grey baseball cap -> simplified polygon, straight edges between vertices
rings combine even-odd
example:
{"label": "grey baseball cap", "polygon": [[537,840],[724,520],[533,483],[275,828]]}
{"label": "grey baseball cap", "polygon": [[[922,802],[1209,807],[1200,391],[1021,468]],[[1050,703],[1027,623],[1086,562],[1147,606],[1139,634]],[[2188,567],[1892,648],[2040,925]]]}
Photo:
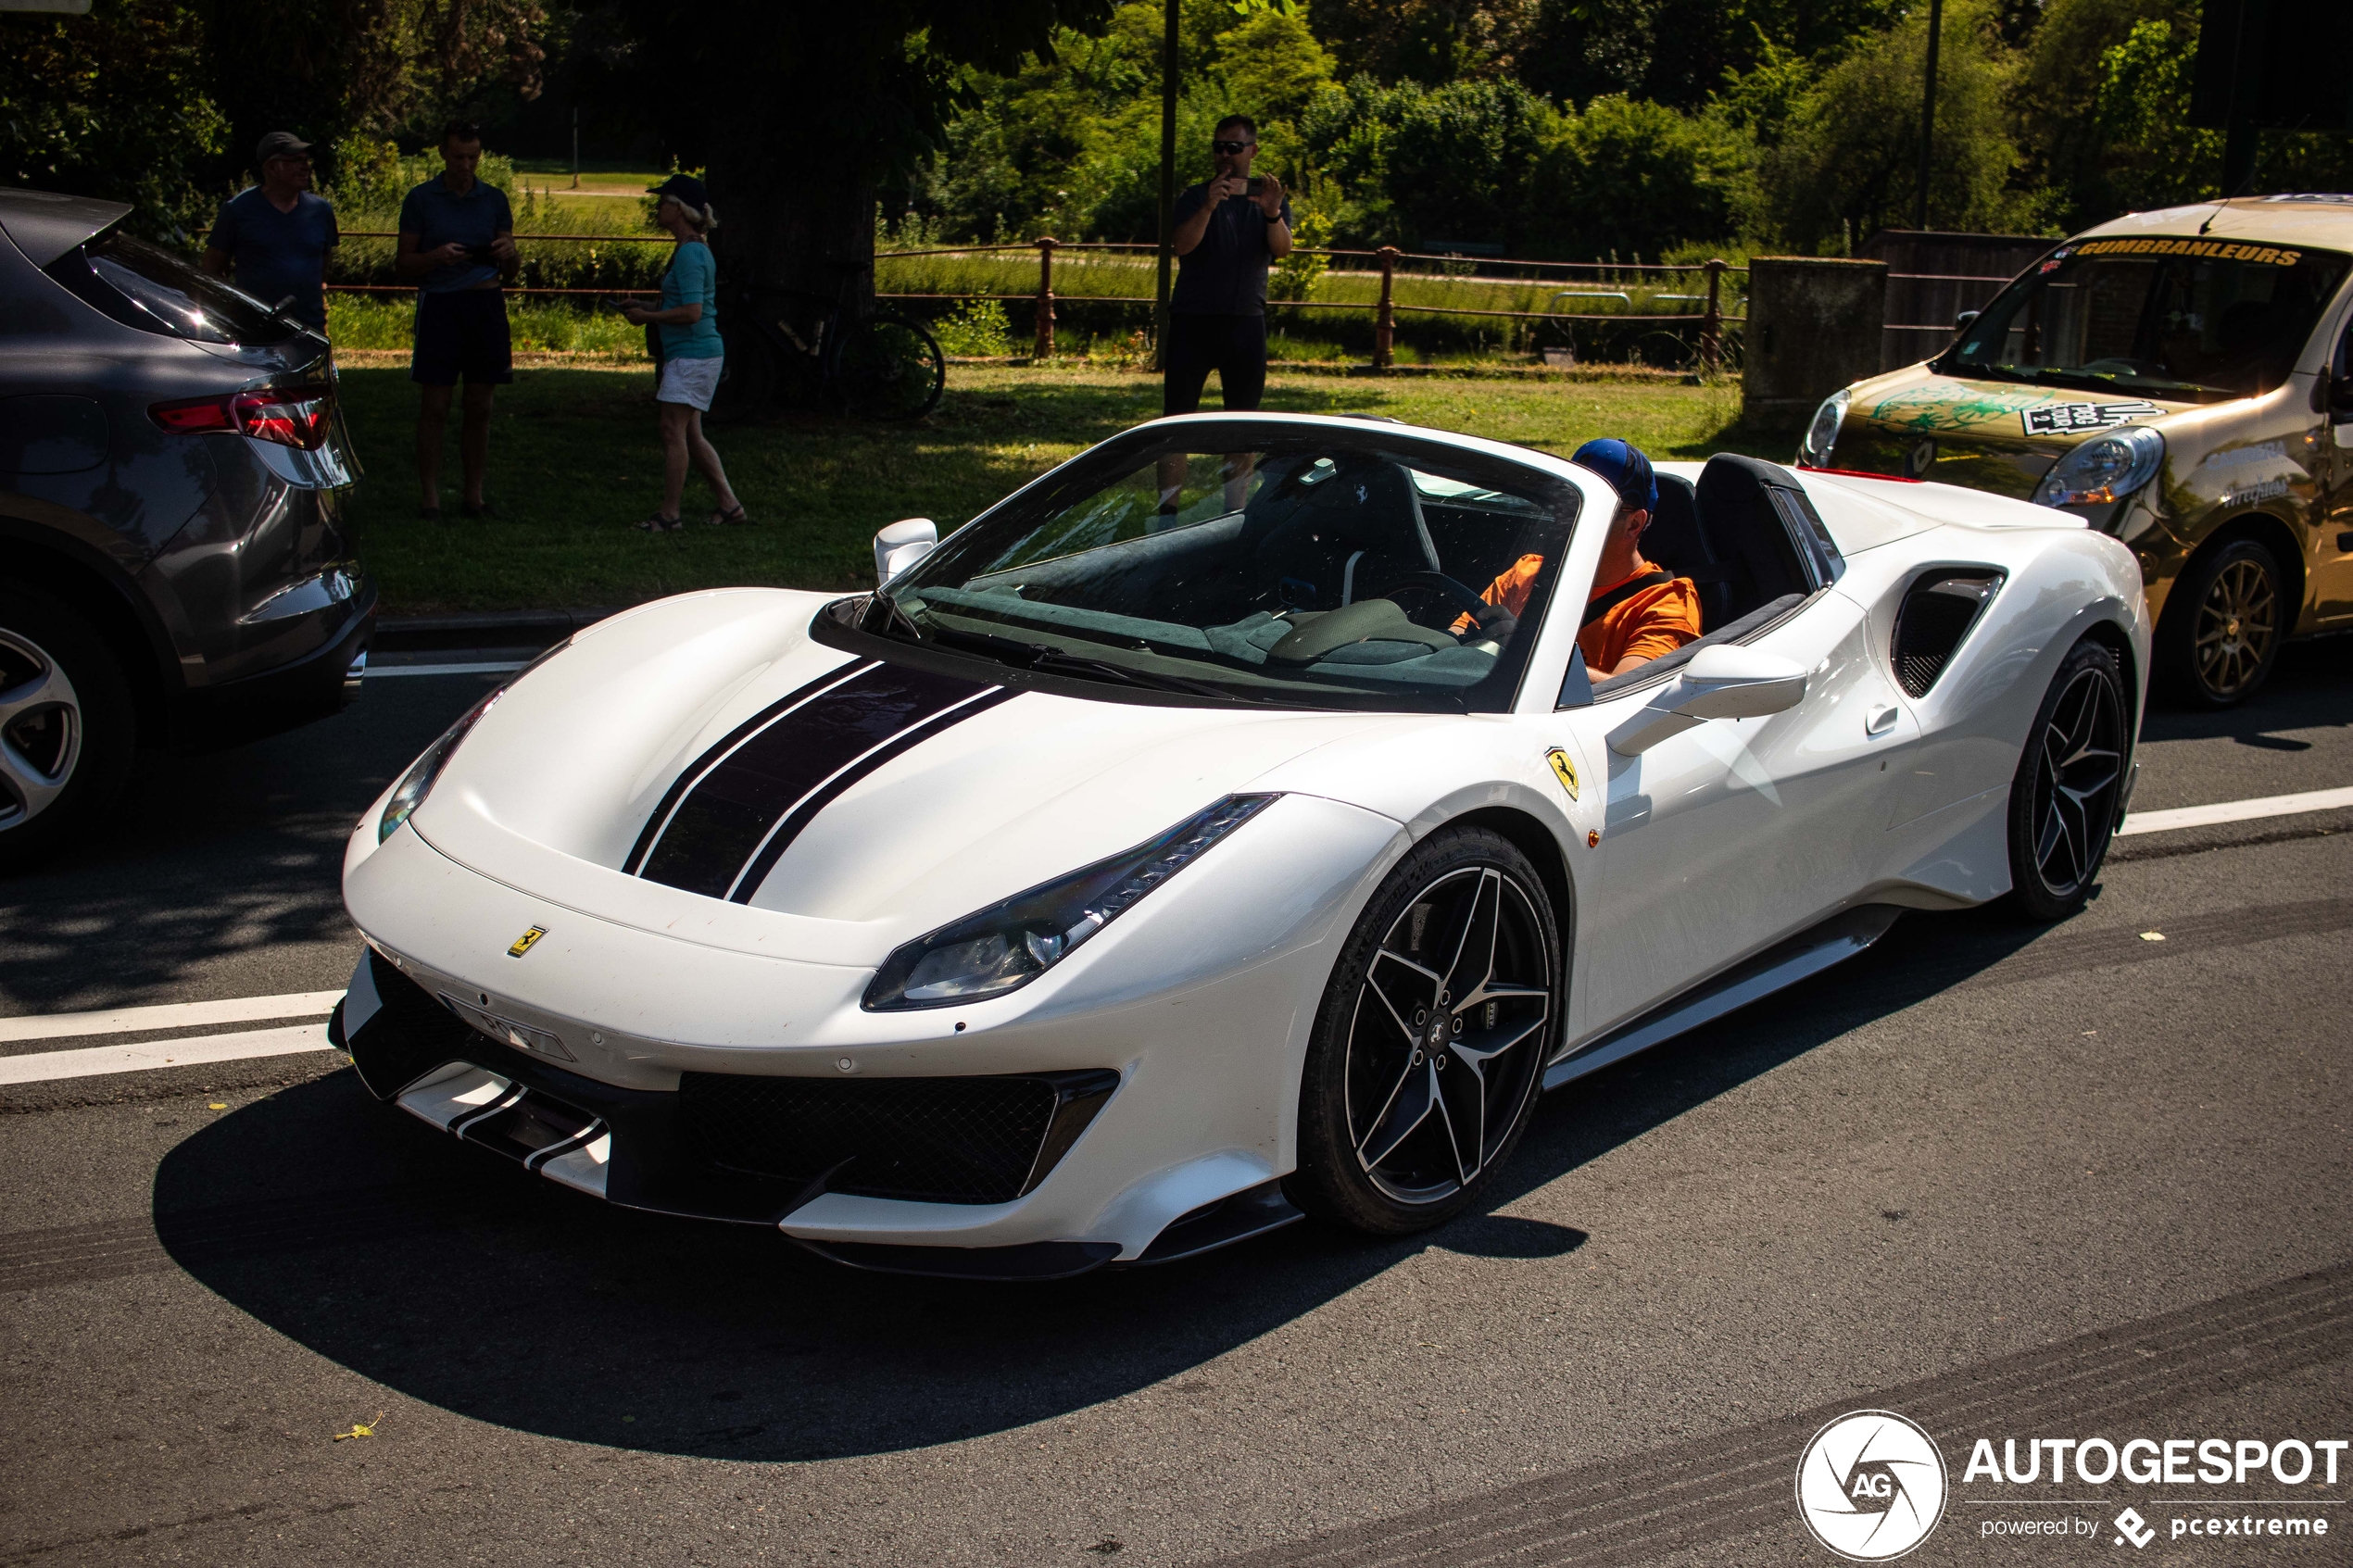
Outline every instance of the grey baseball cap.
{"label": "grey baseball cap", "polygon": [[258,142],[256,157],[257,166],[266,165],[271,158],[282,157],[308,157],[311,144],[290,132],[282,131],[268,133]]}

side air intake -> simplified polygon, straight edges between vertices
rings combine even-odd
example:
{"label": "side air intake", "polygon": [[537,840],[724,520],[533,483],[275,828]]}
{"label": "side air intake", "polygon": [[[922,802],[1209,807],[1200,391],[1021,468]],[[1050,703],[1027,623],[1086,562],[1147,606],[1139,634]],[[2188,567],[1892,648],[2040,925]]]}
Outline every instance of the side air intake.
{"label": "side air intake", "polygon": [[1898,614],[1894,637],[1894,669],[1900,686],[1912,698],[1923,697],[1935,684],[1957,647],[1994,596],[2004,580],[2002,572],[1981,569],[1935,571],[1919,580],[1907,592]]}

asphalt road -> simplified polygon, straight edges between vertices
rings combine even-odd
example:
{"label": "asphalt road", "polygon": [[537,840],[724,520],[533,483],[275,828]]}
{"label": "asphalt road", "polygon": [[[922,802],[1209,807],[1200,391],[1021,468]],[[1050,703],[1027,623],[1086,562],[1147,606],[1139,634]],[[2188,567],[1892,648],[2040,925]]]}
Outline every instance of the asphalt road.
{"label": "asphalt road", "polygon": [[[1962,1479],[1976,1437],[2353,1438],[2353,1195],[2345,955],[2353,935],[2353,810],[2125,840],[2082,917],[2042,931],[1983,913],[1909,916],[1864,959],[1548,1100],[1490,1209],[1414,1242],[1376,1246],[1302,1226],[1192,1264],[1026,1288],[965,1286],[838,1271],[759,1233],[647,1219],[573,1198],[375,1105],[323,1054],[0,1088],[0,1562],[1081,1563],[1829,1563],[1792,1501],[1797,1454],[1827,1419],[1863,1407],[1899,1411],[1933,1433],[1953,1475],[1944,1519],[1910,1562],[2134,1558],[2108,1522],[2128,1503],[2160,1528],[2151,1559],[2240,1563],[2353,1562],[2353,1451],[2332,1485],[2030,1486]],[[385,678],[345,718],[237,752],[152,763],[114,838],[0,891],[0,1016],[339,988],[355,952],[335,891],[341,840],[363,806],[489,678]],[[2151,717],[2138,809],[2353,785],[2353,643],[2297,648],[2259,702],[2220,718]],[[2169,1538],[2170,1518],[2328,1518],[2328,1537]],[[1988,1537],[1988,1524],[2069,1517],[2098,1526],[2068,1538]]]}

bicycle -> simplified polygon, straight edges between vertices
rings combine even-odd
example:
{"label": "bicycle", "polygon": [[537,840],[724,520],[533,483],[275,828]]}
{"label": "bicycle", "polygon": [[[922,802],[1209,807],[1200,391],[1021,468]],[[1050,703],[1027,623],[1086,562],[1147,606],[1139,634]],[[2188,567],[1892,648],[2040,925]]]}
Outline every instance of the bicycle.
{"label": "bicycle", "polygon": [[915,419],[936,408],[945,388],[945,358],[935,338],[919,323],[885,307],[862,317],[850,306],[853,277],[834,299],[801,291],[741,286],[722,290],[720,319],[727,362],[710,413],[714,421],[726,422],[754,417],[784,400],[797,405],[833,401],[855,415],[883,420]]}

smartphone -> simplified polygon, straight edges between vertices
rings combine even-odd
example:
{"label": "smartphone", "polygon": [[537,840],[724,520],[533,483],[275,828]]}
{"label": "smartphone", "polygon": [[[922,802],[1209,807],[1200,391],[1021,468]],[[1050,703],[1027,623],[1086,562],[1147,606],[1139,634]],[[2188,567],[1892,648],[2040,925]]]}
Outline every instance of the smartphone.
{"label": "smartphone", "polygon": [[494,265],[498,261],[492,245],[467,245],[466,252],[469,260],[478,264]]}
{"label": "smartphone", "polygon": [[1247,182],[1247,191],[1249,195],[1255,196],[1263,194],[1265,183],[1264,178],[1257,176],[1250,176]]}

